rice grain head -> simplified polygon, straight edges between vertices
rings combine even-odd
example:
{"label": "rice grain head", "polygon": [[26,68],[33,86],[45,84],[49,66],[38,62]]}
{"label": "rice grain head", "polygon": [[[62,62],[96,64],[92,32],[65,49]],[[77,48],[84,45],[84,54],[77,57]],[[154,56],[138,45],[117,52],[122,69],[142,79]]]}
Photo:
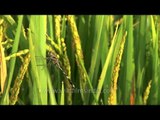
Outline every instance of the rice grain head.
{"label": "rice grain head", "polygon": [[149,95],[151,87],[152,80],[150,80],[146,89],[144,93],[143,102],[145,106],[147,103],[147,102]]}
{"label": "rice grain head", "polygon": [[121,61],[124,48],[125,40],[127,33],[126,31],[122,39],[118,55],[117,55],[113,71],[112,76],[112,81],[111,86],[110,95],[108,99],[108,104],[111,105],[117,105],[117,82],[119,74],[120,66]]}

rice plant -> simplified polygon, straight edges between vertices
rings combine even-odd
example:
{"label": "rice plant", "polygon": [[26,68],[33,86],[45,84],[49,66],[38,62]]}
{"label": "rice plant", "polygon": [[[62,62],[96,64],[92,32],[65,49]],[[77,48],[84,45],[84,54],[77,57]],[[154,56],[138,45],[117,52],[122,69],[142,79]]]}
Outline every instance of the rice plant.
{"label": "rice plant", "polygon": [[155,105],[160,104],[160,79],[160,39],[159,35],[160,29],[160,15],[1,15],[0,18],[0,104],[3,105]]}

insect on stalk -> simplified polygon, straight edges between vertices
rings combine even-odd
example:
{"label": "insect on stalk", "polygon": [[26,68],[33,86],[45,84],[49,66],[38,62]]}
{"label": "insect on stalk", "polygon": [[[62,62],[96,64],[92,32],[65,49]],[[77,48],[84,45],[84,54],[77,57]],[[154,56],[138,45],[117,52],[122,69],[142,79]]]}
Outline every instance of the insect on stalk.
{"label": "insect on stalk", "polygon": [[70,79],[66,73],[62,68],[59,61],[58,57],[52,52],[49,51],[48,53],[48,57],[46,58],[50,61],[48,62],[52,62],[55,66],[56,64],[56,67],[60,69],[64,75],[65,77],[69,82],[73,89],[75,88],[75,86]]}

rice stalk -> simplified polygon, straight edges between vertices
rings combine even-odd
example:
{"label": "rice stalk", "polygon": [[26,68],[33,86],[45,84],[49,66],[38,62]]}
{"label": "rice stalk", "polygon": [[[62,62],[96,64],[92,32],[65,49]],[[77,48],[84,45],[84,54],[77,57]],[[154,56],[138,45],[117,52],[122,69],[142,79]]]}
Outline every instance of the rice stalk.
{"label": "rice stalk", "polygon": [[61,66],[64,66],[62,67],[59,66],[60,70],[62,71],[65,76],[65,79],[68,79],[64,81],[66,86],[66,94],[67,100],[66,98],[67,104],[71,105],[72,103],[72,86],[70,85],[71,81],[71,70],[70,65],[66,51],[65,43],[63,38],[61,38],[61,15],[56,15],[54,16],[55,24],[55,38],[57,42],[57,44],[55,43],[54,42],[51,38],[50,39],[48,35],[47,38],[50,42],[53,47],[53,50],[55,47],[55,52],[56,50],[59,56],[59,59],[61,63]]}
{"label": "rice stalk", "polygon": [[[122,29],[123,26],[122,25],[118,31],[118,26],[117,24],[116,29],[114,35],[112,39],[113,39],[112,42],[112,43],[107,56],[106,55],[104,66],[103,64],[102,72],[101,73],[98,81],[99,81],[97,86],[96,95],[96,99],[98,100],[100,96],[100,94],[102,90],[103,85],[106,79],[105,78],[108,71],[111,72],[108,70],[111,70],[111,66],[110,68],[112,60],[112,56],[114,53],[114,48],[116,48],[116,43],[118,43],[118,37],[121,37],[121,35],[118,35],[121,33]],[[110,77],[106,77],[109,79],[110,79]],[[94,101],[93,104],[95,104]],[[108,102],[108,99],[107,100]]]}
{"label": "rice stalk", "polygon": [[116,105],[117,103],[117,83],[119,74],[120,66],[121,61],[123,53],[125,43],[127,32],[126,32],[123,37],[121,42],[119,52],[116,58],[116,59],[113,72],[112,75],[112,81],[111,86],[110,95],[108,99],[108,104],[111,105]]}
{"label": "rice stalk", "polygon": [[[82,51],[81,42],[78,32],[75,21],[74,20],[74,16],[72,15],[68,15],[67,17],[71,30],[73,38],[74,45],[75,47],[75,51],[76,61],[79,69],[77,70],[79,70],[80,78],[80,88],[82,91],[81,93],[83,101],[85,99],[84,96],[85,98],[83,91],[85,89],[86,83],[86,76],[84,70],[82,66],[84,66],[83,52]],[[80,61],[81,59],[81,63]]]}

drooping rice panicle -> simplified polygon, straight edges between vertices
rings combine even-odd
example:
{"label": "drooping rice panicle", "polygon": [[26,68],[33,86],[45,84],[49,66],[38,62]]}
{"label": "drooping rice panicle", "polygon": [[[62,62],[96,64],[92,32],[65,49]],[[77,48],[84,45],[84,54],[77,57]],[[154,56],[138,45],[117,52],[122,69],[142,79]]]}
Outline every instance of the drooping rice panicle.
{"label": "drooping rice panicle", "polygon": [[10,60],[11,58],[23,55],[28,53],[29,51],[29,49],[24,49],[26,50],[22,50],[17,53],[15,53],[6,57],[5,58],[6,61]]}
{"label": "drooping rice panicle", "polygon": [[28,68],[28,66],[30,62],[30,54],[27,54],[25,58],[24,57],[24,62],[20,69],[18,74],[14,82],[13,88],[12,88],[11,92],[10,101],[10,105],[12,105],[16,104],[17,100],[18,100],[18,96],[22,82],[25,74]]}
{"label": "drooping rice panicle", "polygon": [[52,40],[47,34],[46,37],[47,41],[49,41],[53,48],[59,53],[60,53],[60,49],[58,45],[53,41],[55,40]]}

